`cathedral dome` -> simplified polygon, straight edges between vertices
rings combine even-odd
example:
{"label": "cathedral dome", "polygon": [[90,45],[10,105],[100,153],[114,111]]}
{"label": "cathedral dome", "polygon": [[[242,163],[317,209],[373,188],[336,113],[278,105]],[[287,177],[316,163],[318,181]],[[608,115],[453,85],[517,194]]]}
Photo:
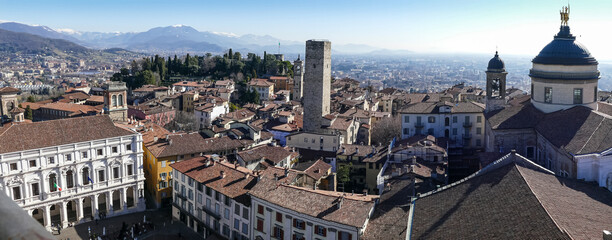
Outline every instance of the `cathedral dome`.
{"label": "cathedral dome", "polygon": [[500,58],[497,51],[494,57],[489,61],[487,70],[490,71],[494,70],[501,71],[505,71],[505,66],[504,62]]}
{"label": "cathedral dome", "polygon": [[594,57],[590,53],[582,44],[576,41],[576,37],[571,34],[569,26],[561,26],[558,34],[554,38],[554,40],[544,47],[541,51],[532,61],[533,63],[542,64],[567,65],[597,65],[598,63]]}

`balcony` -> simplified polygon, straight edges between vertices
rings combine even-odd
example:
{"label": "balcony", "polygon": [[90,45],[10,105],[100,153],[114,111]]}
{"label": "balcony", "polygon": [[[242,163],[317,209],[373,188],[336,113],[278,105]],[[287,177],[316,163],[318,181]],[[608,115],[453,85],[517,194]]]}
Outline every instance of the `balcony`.
{"label": "balcony", "polygon": [[415,128],[420,128],[418,129],[423,128],[424,128],[424,124],[422,122],[418,122],[416,123],[415,124]]}
{"label": "balcony", "polygon": [[466,139],[471,139],[472,138],[472,134],[468,134],[470,133],[466,134],[463,134],[463,138]]}
{"label": "balcony", "polygon": [[210,215],[216,219],[217,219],[217,220],[221,218],[221,215],[217,213],[216,214],[213,210],[206,208],[208,207],[202,206],[202,210],[206,213]]}
{"label": "balcony", "polygon": [[472,126],[472,122],[464,122],[463,125],[464,128],[471,128]]}

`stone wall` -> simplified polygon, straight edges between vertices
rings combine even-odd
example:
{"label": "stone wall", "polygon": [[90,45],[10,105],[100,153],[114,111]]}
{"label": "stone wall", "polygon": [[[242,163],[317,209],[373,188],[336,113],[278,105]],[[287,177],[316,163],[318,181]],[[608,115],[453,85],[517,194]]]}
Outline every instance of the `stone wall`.
{"label": "stone wall", "polygon": [[306,62],[303,93],[304,95],[304,130],[310,132],[319,132],[321,129],[322,116],[326,115],[330,113],[330,100],[331,78],[331,42],[327,41],[310,40],[306,42]]}

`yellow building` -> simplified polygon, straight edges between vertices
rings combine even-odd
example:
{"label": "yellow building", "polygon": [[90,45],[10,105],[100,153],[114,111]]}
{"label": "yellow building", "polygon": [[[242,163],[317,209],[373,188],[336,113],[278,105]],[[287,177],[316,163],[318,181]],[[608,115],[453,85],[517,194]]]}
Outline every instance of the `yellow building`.
{"label": "yellow building", "polygon": [[349,173],[350,182],[345,183],[344,190],[342,191],[354,191],[362,194],[363,190],[367,190],[369,194],[378,194],[376,179],[382,168],[386,159],[386,148],[382,147],[376,147],[365,145],[360,145],[344,144],[336,154],[336,170],[341,167],[351,165],[351,169]]}
{"label": "yellow building", "polygon": [[183,93],[182,97],[183,99],[183,111],[186,112],[193,112],[195,107],[195,103],[199,98],[199,92],[197,91],[190,91]]}
{"label": "yellow building", "polygon": [[159,207],[164,203],[171,203],[172,197],[171,178],[172,168],[169,166],[176,161],[176,156],[164,157],[158,158],[168,144],[164,141],[159,141],[165,138],[170,132],[157,124],[151,123],[147,123],[141,133],[143,136],[143,148],[144,152],[143,156],[144,162],[145,184],[145,188],[154,200],[157,207]]}

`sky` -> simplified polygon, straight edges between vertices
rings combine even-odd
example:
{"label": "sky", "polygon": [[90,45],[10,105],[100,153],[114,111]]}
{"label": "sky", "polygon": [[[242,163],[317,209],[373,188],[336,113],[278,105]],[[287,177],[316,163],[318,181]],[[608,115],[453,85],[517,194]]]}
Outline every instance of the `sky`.
{"label": "sky", "polygon": [[[424,53],[494,53],[497,48],[501,54],[534,56],[558,33],[560,22],[559,11],[561,7],[568,4],[568,0],[509,0],[505,1],[487,0],[341,0],[334,1],[326,0],[279,1],[275,0],[192,0],[68,0],[64,1],[42,0],[0,0],[0,20],[42,25],[57,29],[71,29],[81,31],[120,32],[141,32],[156,27],[181,24],[193,27],[200,31],[224,32],[240,35],[248,34],[269,35],[285,40],[304,41],[308,39],[329,39],[334,44],[365,44],[380,48],[409,50]],[[612,0],[581,0],[571,2],[570,25],[573,34],[600,60],[612,60],[612,49],[609,45],[612,33],[609,29],[612,24]]]}

